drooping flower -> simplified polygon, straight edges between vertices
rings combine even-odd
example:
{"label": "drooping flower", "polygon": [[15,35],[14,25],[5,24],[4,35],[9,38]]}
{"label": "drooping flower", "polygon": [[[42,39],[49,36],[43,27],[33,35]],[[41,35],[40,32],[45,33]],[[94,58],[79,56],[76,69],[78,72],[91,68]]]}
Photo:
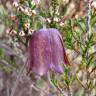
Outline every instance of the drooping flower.
{"label": "drooping flower", "polygon": [[29,75],[31,71],[37,74],[38,75],[43,76],[41,75],[46,75],[47,73],[50,69],[54,71],[59,73],[63,73],[63,67],[60,65],[63,63],[67,65],[68,64],[69,64],[65,51],[63,44],[62,38],[58,30],[53,28],[45,28],[41,29],[33,33],[29,41],[28,47],[29,55],[28,73]]}

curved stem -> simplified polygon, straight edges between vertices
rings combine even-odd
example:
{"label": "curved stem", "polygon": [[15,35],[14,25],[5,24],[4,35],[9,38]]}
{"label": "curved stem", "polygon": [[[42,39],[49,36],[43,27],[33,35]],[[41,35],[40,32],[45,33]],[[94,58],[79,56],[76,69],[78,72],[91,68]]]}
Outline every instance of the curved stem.
{"label": "curved stem", "polygon": [[80,80],[77,75],[76,73],[76,77],[80,85],[85,89],[86,89],[86,88],[82,82]]}

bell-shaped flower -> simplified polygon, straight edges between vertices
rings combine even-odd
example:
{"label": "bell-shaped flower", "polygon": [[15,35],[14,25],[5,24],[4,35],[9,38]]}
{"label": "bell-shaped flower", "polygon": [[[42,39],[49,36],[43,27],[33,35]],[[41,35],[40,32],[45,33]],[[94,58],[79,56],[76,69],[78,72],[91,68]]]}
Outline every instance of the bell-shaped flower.
{"label": "bell-shaped flower", "polygon": [[53,71],[57,72],[58,73],[63,73],[63,69],[64,70],[62,66],[60,65],[65,64],[67,64],[65,65],[69,64],[66,54],[64,47],[62,38],[58,30],[53,28],[44,28],[42,29],[41,29],[33,33],[29,41],[28,47],[29,55],[28,73],[29,75],[31,71],[32,72],[33,72],[38,75],[43,76],[41,75],[46,75],[50,69]]}

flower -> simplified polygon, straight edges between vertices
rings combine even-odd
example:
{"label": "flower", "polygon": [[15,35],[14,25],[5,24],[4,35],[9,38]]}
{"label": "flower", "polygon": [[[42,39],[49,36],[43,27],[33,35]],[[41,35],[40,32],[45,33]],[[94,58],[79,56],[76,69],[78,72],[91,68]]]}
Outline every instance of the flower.
{"label": "flower", "polygon": [[32,35],[34,31],[33,29],[29,29],[28,32],[29,35]]}
{"label": "flower", "polygon": [[40,0],[32,0],[31,4],[32,3],[34,5],[36,5],[40,3]]}
{"label": "flower", "polygon": [[38,75],[43,76],[41,75],[46,75],[47,73],[50,69],[54,71],[59,73],[63,73],[63,67],[60,65],[64,63],[67,64],[69,64],[65,51],[63,44],[62,38],[58,30],[53,28],[44,28],[42,29],[41,29],[33,33],[29,40],[28,47],[29,57],[28,70],[28,74],[30,74],[30,72],[33,72],[37,74]]}
{"label": "flower", "polygon": [[49,18],[48,18],[45,20],[49,23],[51,23],[51,19]]}
{"label": "flower", "polygon": [[24,11],[25,11],[23,7],[22,6],[18,6],[20,7],[17,7],[17,11],[23,12]]}
{"label": "flower", "polygon": [[64,26],[64,22],[60,22],[60,26],[63,27]]}
{"label": "flower", "polygon": [[23,30],[22,29],[19,33],[19,36],[23,36],[21,37],[25,36],[25,34]]}
{"label": "flower", "polygon": [[91,3],[91,6],[95,8],[96,8],[96,1],[95,1]]}
{"label": "flower", "polygon": [[55,22],[59,22],[59,18],[57,17],[55,17],[54,20]]}
{"label": "flower", "polygon": [[30,22],[29,24],[28,22],[24,24],[24,27],[27,29],[31,28],[30,27]]}
{"label": "flower", "polygon": [[13,6],[16,7],[18,7],[18,2],[14,0],[13,2]]}
{"label": "flower", "polygon": [[17,33],[16,30],[12,29],[13,28],[8,28],[6,31],[7,34],[11,36],[16,36]]}

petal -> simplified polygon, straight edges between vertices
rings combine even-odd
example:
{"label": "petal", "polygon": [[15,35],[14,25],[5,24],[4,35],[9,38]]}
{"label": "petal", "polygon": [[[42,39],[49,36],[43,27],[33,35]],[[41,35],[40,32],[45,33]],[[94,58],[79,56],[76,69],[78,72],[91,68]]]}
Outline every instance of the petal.
{"label": "petal", "polygon": [[43,30],[39,30],[39,31],[34,33],[31,38],[29,42],[29,53],[30,63],[30,67],[32,67],[34,72],[39,75],[42,75],[47,74],[48,71],[50,66],[50,57],[51,59],[50,54],[51,50],[50,45],[50,38],[49,34],[46,29],[41,29]]}
{"label": "petal", "polygon": [[58,34],[59,36],[59,38],[63,47],[63,52],[64,58],[64,62],[66,65],[70,65],[66,52],[64,47],[63,40],[60,34]]}
{"label": "petal", "polygon": [[64,61],[63,47],[61,41],[59,37],[59,31],[55,29],[51,29],[53,28],[49,29],[49,33],[51,34],[51,51],[52,49],[51,58],[52,58],[51,61],[51,69],[52,67],[54,71],[61,73],[63,73],[63,67],[60,65],[64,62],[63,59]]}
{"label": "petal", "polygon": [[[51,38],[55,37],[54,41],[58,40],[56,41],[58,41],[58,44],[62,45],[60,46],[59,47],[60,50],[60,47],[64,49],[63,50],[62,52],[64,57],[63,58],[63,63],[67,64],[65,65],[70,65],[66,52],[64,47],[63,40],[60,33],[57,29],[51,28],[50,29],[50,30],[53,37]],[[57,37],[56,36],[55,34],[57,34]],[[55,38],[59,38],[57,39]],[[52,33],[53,33],[54,34],[52,34]],[[62,54],[61,55],[62,57]]]}

